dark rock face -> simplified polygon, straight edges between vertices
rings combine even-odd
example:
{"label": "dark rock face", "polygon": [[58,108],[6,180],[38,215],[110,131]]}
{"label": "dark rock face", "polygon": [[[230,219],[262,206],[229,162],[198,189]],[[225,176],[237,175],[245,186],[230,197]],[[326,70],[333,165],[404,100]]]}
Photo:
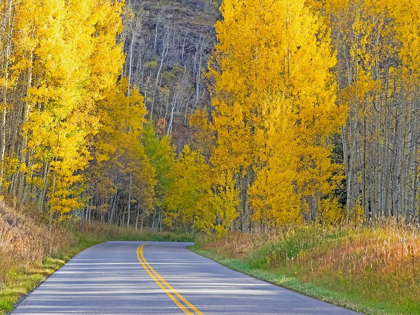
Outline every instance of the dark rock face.
{"label": "dark rock face", "polygon": [[208,93],[203,75],[207,69],[207,62],[215,43],[216,39],[214,24],[221,16],[218,9],[219,3],[201,0],[166,0],[153,1],[133,0],[127,4],[132,9],[132,18],[126,18],[123,40],[126,56],[125,75],[129,76],[131,82],[138,86],[145,98],[145,102],[149,112],[149,118],[160,121],[160,133],[171,133],[175,144],[182,146],[189,141],[189,117],[195,110],[210,102]]}

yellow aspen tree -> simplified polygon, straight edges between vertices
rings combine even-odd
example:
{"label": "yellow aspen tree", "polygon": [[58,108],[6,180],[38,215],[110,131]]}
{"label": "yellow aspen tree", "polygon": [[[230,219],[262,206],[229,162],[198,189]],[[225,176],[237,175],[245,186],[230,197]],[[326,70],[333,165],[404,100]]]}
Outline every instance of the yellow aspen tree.
{"label": "yellow aspen tree", "polygon": [[168,220],[180,223],[187,227],[208,231],[211,231],[216,221],[216,214],[209,211],[207,204],[209,195],[211,195],[211,181],[209,178],[209,168],[205,161],[204,156],[198,152],[190,149],[189,146],[185,146],[180,156],[175,162],[171,172],[171,176],[173,180],[170,190],[165,198],[165,202],[168,213]]}
{"label": "yellow aspen tree", "polygon": [[17,101],[13,96],[13,91],[20,73],[19,69],[11,70],[14,65],[15,44],[17,36],[15,31],[16,25],[16,4],[14,0],[3,1],[0,10],[0,27],[1,31],[0,36],[0,92],[1,96],[0,105],[0,119],[1,123],[0,134],[0,191],[8,188],[10,184],[8,177],[13,171],[14,167],[12,167],[14,158],[7,150],[8,137],[12,132],[12,128],[10,125],[9,113],[13,110],[13,101]]}
{"label": "yellow aspen tree", "polygon": [[299,221],[301,212],[301,204],[300,197],[296,192],[296,186],[299,175],[297,171],[300,163],[297,151],[296,132],[293,127],[294,126],[292,108],[289,100],[285,100],[271,103],[272,118],[266,120],[265,127],[258,130],[256,135],[261,141],[261,146],[258,151],[259,170],[257,172],[255,181],[250,189],[251,202],[253,209],[252,220],[265,228],[273,225]]}
{"label": "yellow aspen tree", "polygon": [[90,157],[88,146],[91,138],[97,132],[98,122],[95,105],[97,101],[104,97],[103,93],[115,84],[121,68],[123,58],[121,46],[116,44],[116,36],[122,30],[121,19],[122,3],[109,1],[56,1],[44,0],[40,2],[28,0],[19,5],[19,14],[27,18],[20,21],[20,31],[28,33],[28,37],[38,39],[29,51],[24,47],[20,53],[33,56],[31,67],[33,76],[32,83],[27,92],[26,97],[28,118],[23,127],[23,135],[27,140],[27,151],[32,154],[21,162],[26,165],[32,159],[32,173],[26,175],[34,180],[37,176],[40,180],[33,182],[40,184],[40,209],[47,194],[50,214],[58,213],[61,220],[71,211],[82,207],[85,201],[79,197],[85,186],[85,180],[83,172],[88,165]]}
{"label": "yellow aspen tree", "polygon": [[390,105],[391,107],[397,103],[400,109],[399,114],[403,117],[399,123],[400,130],[398,133],[401,137],[394,142],[400,144],[399,157],[397,164],[397,170],[394,181],[399,182],[397,190],[398,194],[393,203],[394,215],[398,221],[400,218],[405,221],[418,222],[420,215],[418,203],[419,198],[418,189],[420,183],[418,175],[419,171],[420,160],[418,140],[419,135],[420,87],[420,27],[419,23],[420,17],[420,6],[416,1],[406,0],[400,1],[388,0],[383,2],[385,3],[380,2],[393,21],[391,30],[395,33],[395,41],[397,42],[399,63],[390,68],[390,76],[396,86],[393,93],[394,102]]}
{"label": "yellow aspen tree", "polygon": [[200,151],[207,159],[210,155],[211,150],[214,145],[214,136],[211,127],[209,123],[208,111],[207,107],[203,107],[201,110],[197,110],[191,115],[190,120],[190,126],[193,127],[193,132],[191,148]]}
{"label": "yellow aspen tree", "polygon": [[196,210],[199,214],[195,226],[207,232],[215,231],[221,235],[226,235],[234,220],[238,217],[239,195],[236,179],[246,172],[246,168],[250,167],[250,152],[246,152],[249,148],[250,133],[244,129],[242,112],[239,104],[234,104],[234,113],[230,112],[229,106],[223,102],[219,104],[214,100],[216,112],[211,121],[208,120],[206,109],[195,112],[191,119],[191,123],[196,129],[194,137],[194,144],[200,152],[210,156],[206,164],[200,168],[200,189],[202,194],[197,203]]}
{"label": "yellow aspen tree", "polygon": [[214,228],[218,233],[220,235],[225,235],[227,241],[227,234],[230,229],[233,222],[238,216],[237,208],[239,204],[238,190],[235,186],[234,175],[228,170],[221,171],[214,169],[210,172],[212,180],[212,190],[213,194],[208,199],[208,204],[209,212],[215,214],[216,222]]}
{"label": "yellow aspen tree", "polygon": [[[218,43],[210,65],[210,76],[214,80],[212,125],[216,136],[216,144],[210,160],[213,167],[231,172],[233,180],[238,180],[234,186],[240,190],[241,199],[249,199],[254,212],[253,219],[265,225],[280,224],[298,220],[307,208],[310,212],[314,220],[322,197],[334,189],[337,181],[332,180],[339,167],[330,161],[332,146],[328,140],[330,136],[338,132],[345,119],[345,109],[337,107],[335,100],[337,88],[332,70],[336,63],[335,55],[331,46],[328,30],[323,18],[311,11],[302,0],[284,1],[248,1],[224,0],[221,9],[224,19],[216,24]],[[248,178],[244,188],[240,176]]]}
{"label": "yellow aspen tree", "polygon": [[338,53],[337,71],[339,80],[339,102],[349,107],[349,116],[346,124],[342,131],[343,153],[346,177],[346,201],[348,218],[359,222],[360,210],[367,220],[374,220],[379,217],[393,217],[397,220],[415,220],[418,216],[418,192],[419,182],[417,174],[419,169],[417,140],[419,135],[418,106],[419,79],[418,62],[419,27],[417,22],[419,18],[419,4],[410,0],[395,1],[365,0],[350,1],[346,0],[325,0],[323,1],[308,1],[316,10],[320,10],[329,19],[332,41]]}
{"label": "yellow aspen tree", "polygon": [[397,37],[401,43],[401,47],[399,51],[399,55],[402,61],[404,66],[408,71],[414,83],[419,84],[420,76],[420,52],[419,54],[420,46],[420,27],[418,22],[420,19],[420,7],[416,1],[404,0],[402,1],[390,0],[385,1],[390,12],[391,17],[394,19],[394,29]]}
{"label": "yellow aspen tree", "polygon": [[134,216],[130,215],[134,210],[130,204],[138,206],[139,215],[146,214],[152,210],[153,191],[155,183],[155,174],[146,155],[141,139],[146,112],[143,99],[136,87],[129,86],[127,78],[123,78],[114,88],[105,93],[105,98],[97,103],[99,119],[99,132],[94,137],[92,149],[92,158],[88,171],[89,193],[93,199],[90,203],[91,209],[95,209],[99,215],[108,214],[108,221],[113,223],[118,215],[116,207],[111,202],[112,196],[118,192],[128,197],[125,201],[127,206],[126,217],[128,226]]}

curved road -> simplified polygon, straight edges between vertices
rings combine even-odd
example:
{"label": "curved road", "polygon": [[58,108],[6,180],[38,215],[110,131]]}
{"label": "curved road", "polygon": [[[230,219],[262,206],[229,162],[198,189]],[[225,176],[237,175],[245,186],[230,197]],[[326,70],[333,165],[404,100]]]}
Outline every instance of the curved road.
{"label": "curved road", "polygon": [[80,253],[49,278],[21,302],[12,314],[179,314],[332,314],[358,314],[351,311],[331,305],[261,281],[231,270],[186,249],[187,243],[141,242],[107,242],[92,247]]}

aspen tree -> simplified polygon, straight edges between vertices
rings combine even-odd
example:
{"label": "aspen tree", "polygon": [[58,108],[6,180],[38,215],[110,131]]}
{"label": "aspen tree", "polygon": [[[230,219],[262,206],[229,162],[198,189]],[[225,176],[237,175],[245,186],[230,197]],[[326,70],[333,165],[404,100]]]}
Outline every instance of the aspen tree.
{"label": "aspen tree", "polygon": [[38,190],[40,210],[44,208],[44,200],[48,198],[48,208],[51,214],[58,213],[57,219],[64,219],[71,210],[81,209],[85,201],[80,195],[85,189],[85,177],[83,172],[88,165],[90,157],[88,146],[90,140],[97,131],[98,122],[95,105],[97,101],[104,97],[103,92],[115,84],[119,71],[117,70],[122,62],[121,46],[116,44],[116,36],[122,28],[120,15],[122,4],[108,1],[53,1],[45,0],[41,2],[28,0],[20,3],[16,8],[19,18],[16,23],[17,32],[24,40],[17,42],[16,53],[18,57],[16,66],[24,70],[27,78],[22,124],[22,144],[19,148],[20,169],[17,184],[19,191],[29,191]]}
{"label": "aspen tree", "polygon": [[[90,189],[89,190],[92,199],[91,204],[100,215],[107,213],[109,222],[114,222],[117,217],[126,216],[126,224],[130,225],[131,219],[131,204],[136,205],[140,217],[140,209],[142,215],[152,210],[152,204],[154,183],[154,172],[147,157],[140,139],[143,132],[144,117],[146,113],[142,97],[137,88],[128,85],[128,78],[123,78],[115,88],[107,92],[104,99],[98,103],[99,125],[99,132],[94,138],[92,151],[93,159],[90,164],[88,171]],[[124,204],[127,212],[119,211],[111,200],[117,196],[128,196]]]}
{"label": "aspen tree", "polygon": [[154,187],[154,194],[153,205],[154,207],[152,217],[152,229],[156,230],[162,230],[164,220],[167,214],[165,210],[165,199],[170,190],[171,185],[172,187],[173,178],[171,174],[175,159],[174,151],[170,143],[170,138],[166,136],[159,137],[156,133],[152,123],[148,122],[145,126],[141,140],[145,150],[145,152],[155,173],[156,184]]}
{"label": "aspen tree", "polygon": [[317,215],[321,198],[334,190],[337,184],[334,175],[340,168],[332,163],[330,158],[332,147],[327,139],[337,132],[344,121],[345,111],[335,105],[336,87],[331,69],[335,66],[336,61],[324,20],[305,6],[305,1],[235,1],[225,0],[221,8],[224,19],[216,24],[218,42],[210,67],[210,76],[214,80],[212,126],[216,135],[216,144],[210,160],[213,167],[232,176],[230,180],[236,182],[234,186],[240,191],[242,203],[239,213],[246,217],[249,203],[253,210],[253,220],[263,226],[298,221],[309,209],[313,220]]}
{"label": "aspen tree", "polygon": [[418,219],[418,149],[419,123],[418,88],[419,84],[418,63],[419,32],[418,28],[419,10],[418,4],[410,0],[396,1],[360,0],[356,1],[336,0],[325,0],[323,6],[315,5],[316,10],[321,7],[326,17],[330,19],[332,41],[338,52],[338,71],[340,88],[339,101],[349,107],[349,118],[343,132],[344,163],[346,172],[348,217],[356,219],[362,209],[366,220],[374,220],[379,217],[394,218],[398,220],[413,221]]}
{"label": "aspen tree", "polygon": [[177,221],[186,226],[194,229],[198,228],[206,230],[214,225],[215,221],[215,213],[211,213],[206,205],[208,194],[211,194],[211,181],[209,177],[209,170],[202,155],[196,151],[192,151],[189,146],[185,146],[180,156],[175,162],[170,175],[173,179],[170,190],[165,199],[165,202],[168,213],[168,222],[172,224]]}

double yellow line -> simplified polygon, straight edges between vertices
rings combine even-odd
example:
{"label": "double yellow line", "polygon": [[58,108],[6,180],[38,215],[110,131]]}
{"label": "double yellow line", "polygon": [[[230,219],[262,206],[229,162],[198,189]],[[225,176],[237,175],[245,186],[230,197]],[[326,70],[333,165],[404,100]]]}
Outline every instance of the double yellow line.
{"label": "double yellow line", "polygon": [[144,256],[143,249],[146,244],[143,244],[137,247],[137,257],[140,263],[149,275],[177,306],[186,314],[192,314],[205,315],[199,311],[196,307],[189,302],[170,285],[156,272],[146,260]]}

